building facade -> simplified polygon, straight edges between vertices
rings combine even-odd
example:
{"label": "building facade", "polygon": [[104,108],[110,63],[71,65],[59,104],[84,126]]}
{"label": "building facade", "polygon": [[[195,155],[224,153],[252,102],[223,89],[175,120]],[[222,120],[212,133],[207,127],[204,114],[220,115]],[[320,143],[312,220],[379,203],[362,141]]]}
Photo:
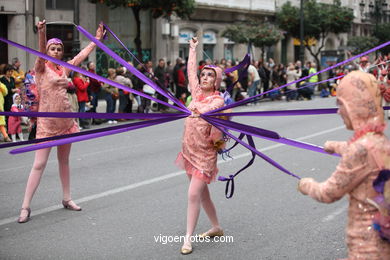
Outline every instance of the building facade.
{"label": "building facade", "polygon": [[[172,17],[168,20],[164,18],[153,19],[149,11],[142,11],[140,16],[141,20],[142,59],[157,61],[160,57],[173,62],[178,57],[186,59],[188,52],[188,41],[195,35],[199,36],[200,44],[197,55],[198,60],[206,59],[217,60],[225,59],[238,60],[242,59],[248,50],[246,45],[238,44],[225,38],[221,35],[228,25],[247,21],[252,18],[267,21],[273,21],[277,10],[288,0],[244,0],[240,1],[232,0],[219,1],[215,0],[196,0],[196,10],[187,20]],[[130,8],[120,8],[112,9],[103,4],[92,4],[85,0],[0,0],[0,36],[34,49],[38,49],[36,23],[40,20],[46,19],[48,23],[47,29],[48,37],[57,37],[63,39],[65,46],[65,57],[71,57],[90,42],[85,37],[79,34],[76,28],[72,23],[80,25],[94,35],[98,22],[103,20],[117,35],[130,50],[135,54],[135,48],[136,26],[134,16]],[[371,34],[373,26],[373,20],[367,19],[368,7],[372,8],[369,0],[341,0],[342,5],[350,8],[354,11],[355,19],[351,32],[337,35],[331,34],[326,38],[323,56],[338,54],[347,49],[348,38],[352,36],[366,36]],[[285,63],[297,60],[298,56],[299,42],[287,35],[284,39],[266,51],[266,56],[274,58],[276,63]],[[21,60],[23,69],[27,70],[33,67],[35,56],[4,43],[0,43],[0,63],[10,63],[13,57],[17,57]],[[88,59],[96,62],[101,73],[105,72],[108,67],[114,67],[118,65],[114,60],[100,50],[96,50]],[[104,43],[129,62],[135,60],[110,36]],[[261,49],[254,48],[252,52],[252,58],[258,60],[261,56]],[[294,5],[299,6],[301,0],[290,0]],[[383,9],[389,0],[380,0]],[[304,59],[311,60],[310,55],[306,50]],[[334,0],[317,0],[324,3],[332,3]]]}

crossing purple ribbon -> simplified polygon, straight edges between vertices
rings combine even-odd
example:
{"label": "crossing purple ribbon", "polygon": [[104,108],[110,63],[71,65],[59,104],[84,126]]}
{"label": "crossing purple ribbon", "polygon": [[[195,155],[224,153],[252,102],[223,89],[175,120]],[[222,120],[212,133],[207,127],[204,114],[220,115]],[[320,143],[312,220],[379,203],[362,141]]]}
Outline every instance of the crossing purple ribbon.
{"label": "crossing purple ribbon", "polygon": [[352,57],[346,60],[336,64],[332,66],[330,66],[318,72],[309,75],[297,80],[291,82],[274,89],[272,89],[254,96],[241,100],[237,102],[209,112],[208,112],[204,114],[207,115],[221,111],[227,109],[229,109],[249,103],[261,96],[271,92],[291,85],[302,81],[322,73],[350,62],[360,57],[364,56],[368,54],[384,47],[388,45],[390,45],[390,41],[387,42],[382,44],[378,46],[367,51]]}
{"label": "crossing purple ribbon", "polygon": [[142,81],[150,86],[162,95],[172,101],[182,109],[179,109],[185,112],[189,112],[189,110],[179,101],[168,94],[150,79],[143,74],[128,63],[124,60],[118,55],[98,40],[82,27],[78,24],[77,28],[80,32],[86,36],[89,40],[93,42],[106,53],[116,60],[120,64],[125,67],[133,74]]}
{"label": "crossing purple ribbon", "polygon": [[[167,118],[163,118],[147,121],[138,122],[124,125],[111,127],[103,129],[94,129],[94,130],[77,133],[67,135],[57,136],[47,138],[28,141],[24,141],[23,145],[32,143],[31,141],[35,141],[34,143],[39,140],[40,143],[38,144],[16,149],[10,151],[11,154],[17,154],[56,146],[77,142],[88,140],[105,136],[116,134],[147,127],[168,122],[179,119],[185,116],[179,116],[177,117]],[[3,148],[0,144],[0,148]]]}
{"label": "crossing purple ribbon", "polygon": [[[147,73],[153,76],[155,76],[154,75],[147,71],[147,70],[144,64],[141,63],[137,58],[125,45],[107,25],[103,23],[104,28],[108,31],[121,46],[135,59],[138,63],[142,65]],[[163,89],[163,91],[167,93],[170,97],[169,99],[173,101],[181,107],[185,109],[186,109],[186,107],[180,103],[174,95],[167,89]],[[156,85],[152,85],[153,88]],[[136,70],[135,67],[134,69]]]}
{"label": "crossing purple ribbon", "polygon": [[146,114],[142,113],[95,113],[83,112],[85,113],[79,112],[29,112],[0,112],[0,115],[9,116],[19,116],[36,117],[71,118],[82,118],[105,119],[153,119],[174,117],[183,116],[187,116],[187,114],[179,113],[150,113]]}
{"label": "crossing purple ribbon", "polygon": [[182,112],[190,114],[189,110],[180,107],[174,106],[166,102],[160,100],[136,90],[130,88],[126,86],[120,84],[116,82],[103,77],[85,70],[73,65],[54,58],[45,54],[27,47],[0,37],[0,40],[25,51],[33,54],[42,58],[53,62],[67,68],[80,73],[89,77],[105,83],[115,87],[132,93],[146,98],[174,109],[182,111]]}
{"label": "crossing purple ribbon", "polygon": [[[174,103],[173,105],[100,76],[65,62],[56,59],[45,54],[0,37],[0,40],[37,56],[68,68],[110,85],[154,101],[182,112],[173,114],[162,113],[156,114],[138,114],[86,113],[34,112],[0,112],[0,115],[17,116],[75,118],[150,119],[149,121],[145,121],[70,134],[26,141],[15,143],[8,143],[0,144],[0,148],[10,147],[28,144],[36,144],[29,146],[17,149],[11,151],[12,155],[60,145],[92,139],[142,128],[164,123],[186,117],[190,115],[190,111],[175,97],[168,91],[162,88],[146,76],[140,72],[95,38],[81,26],[77,26],[77,29],[109,55],[113,58],[146,84],[150,85],[154,89],[159,93]],[[253,140],[253,136],[288,145],[313,151],[327,154],[322,147],[287,138],[282,137],[276,132],[214,117],[222,115],[217,112],[242,105],[248,103],[265,94],[299,82],[349,62],[352,60],[384,47],[390,44],[390,41],[363,53],[320,71],[284,85],[243,100],[206,113],[200,116],[237,142],[231,149],[239,143],[251,151],[252,158],[247,165],[235,174],[228,177],[219,177],[219,180],[227,182],[225,193],[226,197],[232,197],[234,192],[234,177],[252,164],[256,155],[287,174],[299,179],[300,177],[292,173],[273,160],[269,157],[257,150]],[[232,113],[224,113],[223,116],[273,116],[326,114],[337,113],[337,108],[326,108],[324,109],[316,109],[281,111],[263,111]],[[250,56],[246,55],[242,61],[236,66],[226,69],[225,72],[228,73],[243,68],[247,69],[250,62]],[[132,54],[106,24],[105,27],[120,44],[131,54]],[[306,86],[300,87],[302,88],[317,84],[341,77],[341,76],[319,82],[311,83]],[[238,138],[229,132],[228,129],[239,132],[240,136]],[[249,143],[247,143],[242,140],[245,135]],[[228,87],[230,90],[238,80]],[[239,79],[244,74],[241,73]],[[384,108],[388,110],[389,106]]]}

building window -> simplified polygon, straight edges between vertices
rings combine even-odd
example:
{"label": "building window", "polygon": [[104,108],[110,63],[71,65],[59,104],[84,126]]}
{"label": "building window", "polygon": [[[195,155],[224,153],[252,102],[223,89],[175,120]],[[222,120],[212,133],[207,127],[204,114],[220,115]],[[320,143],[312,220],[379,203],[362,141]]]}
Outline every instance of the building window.
{"label": "building window", "polygon": [[211,59],[211,62],[213,62],[214,56],[214,48],[217,42],[216,35],[216,34],[214,31],[210,30],[205,30],[203,34],[204,53],[204,57],[202,57],[206,60],[207,59]]}
{"label": "building window", "polygon": [[224,38],[224,58],[227,60],[234,60],[234,57],[233,50],[235,42],[229,40],[228,38]]}
{"label": "building window", "polygon": [[65,0],[46,0],[46,8],[48,9],[52,9],[69,10],[74,10],[75,5],[75,1],[73,0],[69,0],[63,1]]}

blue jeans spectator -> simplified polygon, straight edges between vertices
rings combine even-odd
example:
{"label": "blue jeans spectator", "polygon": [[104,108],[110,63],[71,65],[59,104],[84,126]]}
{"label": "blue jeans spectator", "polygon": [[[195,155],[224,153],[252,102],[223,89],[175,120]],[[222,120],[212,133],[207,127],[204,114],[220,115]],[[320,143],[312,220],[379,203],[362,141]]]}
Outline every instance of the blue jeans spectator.
{"label": "blue jeans spectator", "polygon": [[257,93],[257,89],[260,83],[260,80],[259,80],[252,82],[252,83],[248,88],[248,96],[251,97],[256,95]]}
{"label": "blue jeans spectator", "polygon": [[111,94],[107,92],[105,98],[107,106],[106,107],[106,113],[114,113],[115,111],[116,100],[114,100]]}

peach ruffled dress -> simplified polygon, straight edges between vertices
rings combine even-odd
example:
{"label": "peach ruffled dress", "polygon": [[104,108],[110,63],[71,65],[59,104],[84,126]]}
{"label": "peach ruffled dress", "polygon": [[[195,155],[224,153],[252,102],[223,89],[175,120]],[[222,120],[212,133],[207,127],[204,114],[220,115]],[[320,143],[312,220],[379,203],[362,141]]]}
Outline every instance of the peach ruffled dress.
{"label": "peach ruffled dress", "polygon": [[[208,184],[215,179],[218,172],[217,163],[217,151],[214,147],[214,140],[218,140],[222,136],[221,132],[203,119],[199,117],[187,117],[185,120],[185,124],[184,133],[182,141],[182,149],[176,160],[176,164],[181,168],[186,170],[187,174],[191,175],[202,180]],[[197,75],[196,56],[196,52],[194,48],[190,48],[188,64],[188,73],[189,85],[192,97],[192,100],[188,107],[190,111],[198,111],[202,114],[207,112],[224,106],[224,101],[217,90],[211,96],[205,97],[202,94]]]}
{"label": "peach ruffled dress", "polygon": [[[38,112],[72,112],[70,103],[67,94],[68,83],[64,84],[64,81],[58,81],[59,79],[63,79],[67,80],[70,70],[64,68],[58,65],[51,65],[43,59],[38,58],[34,67],[36,75],[35,78],[38,89],[39,97],[39,105]],[[74,118],[58,118],[38,117],[37,122],[37,131],[36,138],[42,138],[68,134],[79,132],[78,124]],[[95,47],[95,43],[91,43],[81,51],[75,58],[68,62],[69,63],[76,66],[80,64],[89,54]]]}
{"label": "peach ruffled dress", "polygon": [[301,192],[321,202],[330,203],[340,199],[345,195],[349,194],[348,222],[346,230],[348,250],[348,259],[358,259],[381,260],[390,259],[390,243],[382,240],[372,226],[374,215],[378,212],[377,208],[371,205],[367,199],[372,199],[378,195],[373,186],[373,182],[377,177],[380,171],[384,169],[390,169],[390,141],[383,133],[385,126],[383,118],[383,110],[381,106],[381,95],[375,78],[367,73],[356,71],[351,73],[342,80],[337,90],[337,97],[345,105],[354,130],[354,136],[347,142],[327,142],[325,146],[333,148],[335,152],[341,154],[342,157],[334,173],[326,181],[319,183],[310,178],[305,178],[301,180],[299,188]]}

